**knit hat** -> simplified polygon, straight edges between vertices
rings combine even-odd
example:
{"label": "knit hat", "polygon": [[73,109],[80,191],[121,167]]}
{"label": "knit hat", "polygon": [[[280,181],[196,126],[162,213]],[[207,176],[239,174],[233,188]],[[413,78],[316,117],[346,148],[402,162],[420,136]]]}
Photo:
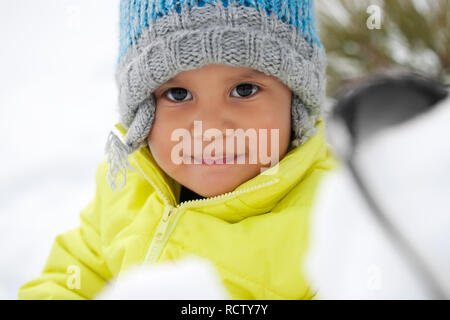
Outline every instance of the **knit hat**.
{"label": "knit hat", "polygon": [[131,168],[127,156],[146,144],[155,116],[155,103],[153,91],[180,72],[199,68],[208,64],[221,64],[252,68],[281,80],[292,92],[291,118],[292,128],[290,148],[302,145],[316,132],[315,123],[321,116],[321,106],[325,93],[325,78],[326,56],[315,30],[313,0],[120,0],[120,33],[119,54],[115,75],[119,93],[119,122],[127,131],[124,137],[111,131],[105,148],[109,164],[108,181],[112,190],[116,188],[117,174],[123,175],[121,187],[126,184],[126,168]]}

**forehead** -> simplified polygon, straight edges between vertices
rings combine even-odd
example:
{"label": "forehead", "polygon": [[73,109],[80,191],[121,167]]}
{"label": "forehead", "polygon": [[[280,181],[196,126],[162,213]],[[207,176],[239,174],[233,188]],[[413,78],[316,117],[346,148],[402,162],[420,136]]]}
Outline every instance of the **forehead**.
{"label": "forehead", "polygon": [[169,80],[166,82],[170,83],[171,81],[184,80],[196,76],[213,75],[224,79],[245,78],[254,78],[269,77],[269,76],[257,70],[251,68],[230,66],[219,64],[210,64],[199,68],[180,72]]}

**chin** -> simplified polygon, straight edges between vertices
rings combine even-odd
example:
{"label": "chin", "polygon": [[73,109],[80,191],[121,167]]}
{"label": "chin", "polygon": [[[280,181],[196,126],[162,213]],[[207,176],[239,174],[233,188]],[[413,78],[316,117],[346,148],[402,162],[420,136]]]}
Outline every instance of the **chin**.
{"label": "chin", "polygon": [[204,197],[210,198],[211,197],[217,196],[225,193],[233,191],[235,188],[234,186],[230,187],[218,186],[213,186],[202,186],[202,188],[194,188],[190,190],[192,190],[198,194]]}

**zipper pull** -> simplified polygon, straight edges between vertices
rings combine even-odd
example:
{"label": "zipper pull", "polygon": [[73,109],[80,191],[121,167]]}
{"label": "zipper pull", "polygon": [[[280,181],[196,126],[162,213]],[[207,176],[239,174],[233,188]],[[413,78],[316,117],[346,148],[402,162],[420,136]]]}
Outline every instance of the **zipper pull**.
{"label": "zipper pull", "polygon": [[164,212],[160,222],[155,233],[155,237],[157,240],[161,240],[163,237],[166,231],[169,224],[169,219],[174,207],[170,206],[166,206],[164,210]]}

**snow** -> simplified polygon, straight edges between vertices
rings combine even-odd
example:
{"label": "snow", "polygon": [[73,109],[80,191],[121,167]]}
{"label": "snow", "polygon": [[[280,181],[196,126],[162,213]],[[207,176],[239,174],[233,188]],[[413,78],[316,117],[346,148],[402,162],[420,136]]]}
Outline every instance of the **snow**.
{"label": "snow", "polygon": [[103,291],[94,299],[103,300],[145,300],[149,299],[154,300],[227,300],[232,298],[223,285],[218,272],[214,264],[209,260],[196,255],[190,255],[175,261],[166,261],[153,265],[138,265],[129,269],[105,287]]}
{"label": "snow", "polygon": [[[449,216],[450,202],[450,151],[449,144],[450,98],[447,98],[425,114],[379,133],[366,142],[356,154],[356,166],[372,195],[390,220],[431,271],[448,298],[450,294],[450,278],[448,272],[450,268],[450,220]],[[333,299],[429,299],[435,297],[412,265],[381,226],[362,198],[346,166],[342,166],[323,181],[316,202],[311,224],[311,244],[305,262],[307,273],[322,298]]]}
{"label": "snow", "polygon": [[16,299],[19,286],[38,275],[42,270],[55,236],[78,225],[80,211],[93,198],[95,187],[95,170],[102,159],[107,133],[118,119],[117,106],[117,91],[114,81],[115,64],[118,52],[118,0],[83,1],[79,0],[34,0],[0,1],[0,35],[2,42],[0,53],[0,128],[1,141],[0,184],[0,251],[0,299]]}

